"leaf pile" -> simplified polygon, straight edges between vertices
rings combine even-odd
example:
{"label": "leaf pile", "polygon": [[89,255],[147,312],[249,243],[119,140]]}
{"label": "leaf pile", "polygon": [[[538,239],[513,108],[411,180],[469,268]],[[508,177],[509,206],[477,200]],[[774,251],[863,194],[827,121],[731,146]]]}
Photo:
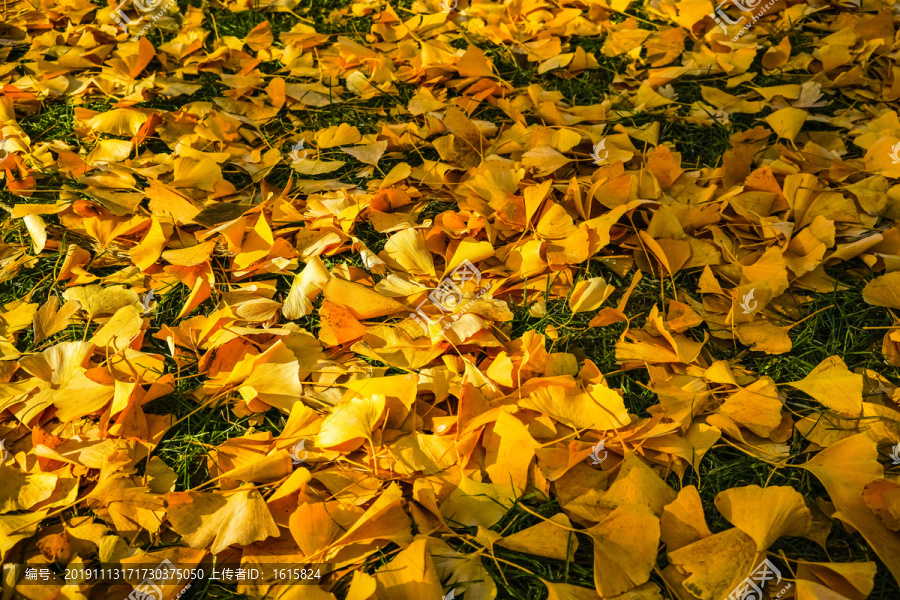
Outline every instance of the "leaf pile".
{"label": "leaf pile", "polygon": [[[235,591],[252,597],[372,600],[438,598],[451,591],[465,600],[524,597],[553,599],[722,600],[768,557],[793,586],[783,598],[848,600],[890,596],[900,578],[900,475],[889,456],[900,430],[900,271],[900,140],[897,20],[892,4],[878,1],[823,4],[778,0],[734,42],[709,15],[717,8],[709,0],[468,1],[447,13],[436,0],[300,4],[296,0],[234,1],[174,5],[136,41],[114,23],[112,3],[17,1],[2,5],[0,91],[5,223],[0,255],[0,439],[0,560],[33,565],[162,560],[196,564],[212,556],[253,563],[331,563],[336,577],[320,587],[239,583]],[[808,326],[823,314],[836,314],[833,337],[877,329],[862,347],[806,350]],[[428,297],[466,263],[480,272],[449,313]],[[31,598],[89,598],[90,585],[25,587],[11,570],[4,583]],[[719,485],[709,463],[737,451],[746,480]],[[125,7],[136,31],[151,17]],[[863,323],[846,315],[865,309]]]}

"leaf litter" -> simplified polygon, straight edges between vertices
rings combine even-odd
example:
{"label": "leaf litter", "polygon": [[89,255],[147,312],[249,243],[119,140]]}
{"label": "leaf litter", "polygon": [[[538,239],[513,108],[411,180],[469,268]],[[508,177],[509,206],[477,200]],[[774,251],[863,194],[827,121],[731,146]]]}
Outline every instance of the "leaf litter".
{"label": "leaf litter", "polygon": [[[711,2],[439,2],[426,0],[396,6],[367,0],[313,11],[293,0],[227,1],[195,6],[4,3],[0,100],[6,220],[0,262],[5,301],[0,308],[0,560],[34,567],[134,561],[331,564],[335,577],[316,586],[239,582],[236,591],[254,597],[371,600],[512,597],[504,572],[522,570],[541,582],[534,594],[552,599],[717,600],[730,596],[769,559],[788,591],[769,584],[765,598],[871,598],[878,576],[900,579],[900,496],[898,428],[900,185],[896,20],[889,4],[853,2],[824,6],[777,1],[740,30]],[[864,280],[861,300],[890,318],[881,346],[868,349],[884,372],[850,365],[836,353],[803,369],[804,376],[776,379],[752,367],[792,352],[816,298],[850,286]],[[705,502],[695,484],[710,453],[726,446],[793,476],[780,484],[729,486]],[[245,424],[187,458],[200,480],[182,477],[166,446],[181,424],[216,407],[216,419]],[[90,582],[26,588],[21,570],[8,573],[3,584],[30,598],[93,598]],[[586,566],[588,580],[531,572],[508,556]],[[577,328],[609,333],[600,361],[578,346]],[[865,549],[859,560],[830,560],[838,529]],[[618,380],[636,373],[654,403],[641,411]],[[518,510],[538,518],[512,532],[504,519]],[[792,552],[782,538],[805,538],[822,551]],[[553,500],[551,514],[533,513],[535,499]],[[175,396],[188,406],[168,411]]]}

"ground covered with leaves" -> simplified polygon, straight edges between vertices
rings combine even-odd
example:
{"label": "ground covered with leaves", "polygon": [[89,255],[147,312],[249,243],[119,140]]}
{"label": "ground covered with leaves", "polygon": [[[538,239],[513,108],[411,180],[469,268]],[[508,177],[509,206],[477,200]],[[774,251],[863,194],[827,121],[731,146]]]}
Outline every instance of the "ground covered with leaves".
{"label": "ground covered with leaves", "polygon": [[[404,0],[129,1],[119,5],[83,0],[12,0],[0,6],[0,205],[5,210],[0,249],[0,552],[3,598],[266,598],[328,600],[586,600],[737,599],[855,600],[900,598],[900,306],[900,12],[887,0],[712,2],[708,0]],[[328,576],[301,584],[281,578],[96,581],[79,569],[96,565],[156,565],[211,565],[323,567]],[[29,572],[76,573],[38,583]]]}

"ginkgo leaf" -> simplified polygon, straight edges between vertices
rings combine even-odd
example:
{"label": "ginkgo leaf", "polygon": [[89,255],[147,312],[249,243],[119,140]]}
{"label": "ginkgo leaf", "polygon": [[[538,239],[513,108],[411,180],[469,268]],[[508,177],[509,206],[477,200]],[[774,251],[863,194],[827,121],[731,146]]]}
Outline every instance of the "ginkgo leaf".
{"label": "ginkgo leaf", "polygon": [[27,510],[42,501],[50,498],[60,478],[50,473],[40,473],[28,474],[9,466],[0,465],[0,514],[4,514],[14,511]]}
{"label": "ginkgo leaf", "polygon": [[387,264],[395,264],[408,271],[415,274],[427,274],[435,277],[435,269],[433,260],[425,245],[425,240],[421,232],[410,228],[394,234],[387,242],[384,247],[385,261],[391,261]]}
{"label": "ginkgo leaf", "polygon": [[387,141],[381,141],[369,144],[353,147],[343,147],[340,149],[365,164],[376,166],[386,150],[388,146]]}
{"label": "ginkgo leaf", "polygon": [[6,514],[0,515],[0,559],[5,561],[10,551],[21,541],[29,538],[35,534],[41,521],[46,517],[47,511],[35,511],[28,513]]}
{"label": "ginkgo leaf", "polygon": [[605,430],[627,425],[630,421],[623,397],[604,385],[590,385],[583,392],[560,386],[549,385],[536,390],[526,398],[520,401],[520,406],[544,413],[567,425],[579,428]]}
{"label": "ginkgo leaf", "polygon": [[174,530],[179,533],[186,544],[193,548],[209,548],[213,554],[218,554],[233,544],[246,545],[280,534],[262,497],[254,487],[246,487],[230,493],[198,492],[174,492],[166,494],[167,516]]}
{"label": "ginkgo leaf", "polygon": [[676,494],[660,477],[637,456],[631,453],[627,453],[624,458],[624,465],[615,480],[603,496],[604,501],[613,506],[632,506],[636,505],[648,508],[655,515],[661,514],[663,507],[675,500]]}
{"label": "ginkgo leaf", "polygon": [[285,301],[282,311],[286,319],[296,319],[310,314],[313,309],[312,301],[316,298],[330,279],[330,275],[319,257],[314,257],[299,274],[295,276],[288,295]]}
{"label": "ginkgo leaf", "polygon": [[629,506],[620,506],[599,524],[585,531],[594,541],[594,581],[597,592],[604,597],[624,593],[647,581],[655,561],[660,532],[658,519],[648,509]]}
{"label": "ginkgo leaf", "polygon": [[721,412],[758,435],[767,436],[781,423],[783,405],[778,396],[777,389],[773,381],[766,377],[761,377],[746,387],[738,390],[727,397],[719,409]]}
{"label": "ginkgo leaf", "polygon": [[298,377],[300,365],[293,351],[280,342],[271,346],[267,351],[256,358],[249,376],[244,380],[238,390],[245,400],[256,399],[269,405],[288,410],[295,403],[302,392],[302,387],[299,382]]}
{"label": "ginkgo leaf", "polygon": [[[93,344],[86,342],[63,342],[53,346],[42,352],[21,358],[18,362],[20,367],[33,375],[58,387],[66,385],[73,377],[84,371],[84,367],[94,348]],[[73,397],[73,401],[78,399]]]}
{"label": "ginkgo leaf", "polygon": [[872,561],[849,563],[817,563],[800,561],[797,570],[797,600],[813,600],[820,597],[832,597],[836,600],[844,599],[851,600],[862,600],[868,597],[874,586],[874,578],[877,568],[876,563]]}
{"label": "ginkgo leaf", "polygon": [[776,111],[764,119],[773,129],[778,136],[792,140],[796,138],[808,116],[807,111],[797,108],[787,107]]}
{"label": "ginkgo leaf", "polygon": [[291,163],[291,168],[297,172],[304,175],[319,175],[334,172],[342,167],[347,163],[344,161],[337,161],[323,160],[320,158],[310,158],[302,161]]}
{"label": "ginkgo leaf", "polygon": [[428,537],[420,536],[407,547],[402,550],[391,562],[385,565],[375,573],[376,583],[376,597],[383,598],[390,597],[396,600],[419,600],[423,598],[438,598],[443,596],[444,592],[433,562],[427,549]]}
{"label": "ginkgo leaf", "polygon": [[676,499],[664,507],[660,517],[661,539],[670,552],[686,546],[712,535],[707,525],[700,496],[695,486],[685,486],[678,494]]}
{"label": "ginkgo leaf", "polygon": [[41,253],[46,245],[47,241],[46,224],[40,216],[34,214],[30,214],[23,217],[24,222],[33,242],[33,250],[36,255]]}
{"label": "ginkgo leaf", "polygon": [[356,127],[344,123],[339,125],[330,127],[316,133],[316,144],[318,148],[323,149],[358,143],[361,139],[361,135]]}
{"label": "ginkgo leaf", "polygon": [[176,188],[194,188],[206,191],[214,191],[216,183],[222,179],[221,169],[215,162],[206,157],[199,158],[179,157],[174,161],[174,179],[171,185]]}
{"label": "ginkgo leaf", "polygon": [[523,164],[535,171],[535,176],[544,176],[557,170],[568,164],[572,160],[550,147],[543,146],[528,151],[523,156]]}
{"label": "ginkgo leaf", "polygon": [[350,308],[325,301],[321,305],[319,316],[321,320],[320,325],[319,338],[325,345],[336,346],[348,343],[358,339],[366,334],[366,328],[356,317]]}
{"label": "ginkgo leaf", "polygon": [[357,543],[365,543],[380,540],[391,540],[404,545],[411,543],[413,538],[410,528],[410,520],[403,507],[402,492],[399,486],[395,483],[388,486],[357,520],[339,536],[335,543],[347,545]]}
{"label": "ginkgo leaf", "polygon": [[448,523],[454,523],[467,526],[476,526],[491,527],[504,515],[515,500],[516,496],[514,489],[508,484],[499,484],[478,482],[463,475],[459,484],[440,506],[440,513]]}
{"label": "ginkgo leaf", "polygon": [[112,316],[121,308],[132,305],[140,306],[137,293],[123,286],[114,286],[104,287],[100,285],[90,285],[67,289],[63,294],[64,299],[68,301],[77,301],[90,320],[99,316]]}
{"label": "ginkgo leaf", "polygon": [[357,319],[366,319],[383,316],[405,311],[406,307],[399,302],[383,295],[366,286],[332,276],[323,289],[325,299],[334,304],[345,308],[353,314]]}
{"label": "ginkgo leaf", "polygon": [[480,554],[475,552],[467,554],[453,550],[446,542],[432,538],[429,542],[429,549],[433,562],[442,582],[453,591],[452,596],[463,594],[468,597],[483,600],[494,600],[497,596],[497,586],[484,566]]}
{"label": "ginkgo leaf", "polygon": [[814,368],[805,378],[790,385],[808,394],[827,407],[846,416],[858,416],[862,410],[862,395],[863,379],[862,375],[851,373],[844,362],[839,357],[833,356],[826,359]]}
{"label": "ginkgo leaf", "polygon": [[116,351],[128,345],[141,331],[142,320],[140,316],[140,311],[135,305],[127,305],[117,310],[111,319],[100,328],[96,332],[90,341],[100,347],[110,346]]}
{"label": "ginkgo leaf", "polygon": [[758,555],[753,539],[738,528],[731,528],[674,551],[668,553],[669,562],[681,573],[687,577],[681,582],[685,589],[695,597],[704,600],[718,600],[727,596],[757,566],[756,559]]}
{"label": "ginkgo leaf", "polygon": [[780,486],[763,488],[756,486],[726,489],[715,497],[716,506],[721,514],[734,525],[752,537],[756,543],[758,551],[763,552],[767,549],[780,537],[784,535],[799,536],[804,534],[810,526],[812,521],[811,515],[801,495],[791,487]]}
{"label": "ginkgo leaf", "polygon": [[40,342],[49,337],[61,331],[67,327],[71,321],[72,317],[79,308],[80,304],[75,301],[68,301],[60,308],[57,296],[51,296],[47,301],[34,315],[33,323],[35,335],[35,341]]}
{"label": "ginkgo leaf", "polygon": [[375,394],[369,397],[356,397],[334,407],[331,413],[325,420],[315,442],[316,446],[323,448],[330,448],[345,445],[360,446],[366,440],[371,438],[373,430],[383,416],[385,408],[385,397],[379,394]]}
{"label": "ginkgo leaf", "polygon": [[138,132],[143,124],[147,121],[149,115],[142,111],[128,108],[120,108],[98,113],[87,122],[87,125],[96,131],[108,134],[120,136],[135,136]]}
{"label": "ginkgo leaf", "polygon": [[520,552],[537,555],[564,561],[570,560],[577,548],[577,543],[570,521],[562,514],[558,514],[543,522],[506,537],[497,542],[497,545]]}
{"label": "ginkgo leaf", "polygon": [[597,277],[586,281],[579,282],[574,288],[572,294],[569,299],[569,306],[573,313],[595,310],[600,307],[605,300],[611,295],[615,288],[607,284],[605,280],[601,277]]}
{"label": "ginkgo leaf", "polygon": [[818,453],[802,466],[819,479],[828,491],[830,499],[838,509],[850,504],[855,499],[860,498],[866,485],[870,482],[883,477],[883,467],[877,462],[877,450],[874,442],[864,434],[857,434],[836,443]]}
{"label": "ginkgo leaf", "polygon": [[867,284],[863,290],[863,299],[868,303],[877,306],[883,306],[893,308],[900,308],[900,273],[896,272],[891,272],[874,279]]}
{"label": "ginkgo leaf", "polygon": [[506,413],[500,413],[494,425],[491,442],[486,449],[491,465],[485,468],[492,481],[496,483],[510,484],[518,493],[523,493],[528,484],[530,466],[534,457],[534,450],[540,446],[529,433],[526,426],[518,419]]}

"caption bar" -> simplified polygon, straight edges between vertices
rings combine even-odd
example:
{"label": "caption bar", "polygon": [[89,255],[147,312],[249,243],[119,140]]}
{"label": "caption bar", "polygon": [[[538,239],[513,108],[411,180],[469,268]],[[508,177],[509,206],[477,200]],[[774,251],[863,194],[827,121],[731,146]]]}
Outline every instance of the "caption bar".
{"label": "caption bar", "polygon": [[130,584],[139,585],[143,582],[152,582],[158,585],[166,585],[207,580],[229,583],[253,583],[258,585],[277,584],[312,584],[327,583],[334,567],[327,563],[305,564],[289,563],[231,563],[178,565],[167,560],[157,563],[101,564],[72,567],[57,567],[53,565],[15,565],[24,575],[18,585],[63,585],[67,584],[108,585]]}

